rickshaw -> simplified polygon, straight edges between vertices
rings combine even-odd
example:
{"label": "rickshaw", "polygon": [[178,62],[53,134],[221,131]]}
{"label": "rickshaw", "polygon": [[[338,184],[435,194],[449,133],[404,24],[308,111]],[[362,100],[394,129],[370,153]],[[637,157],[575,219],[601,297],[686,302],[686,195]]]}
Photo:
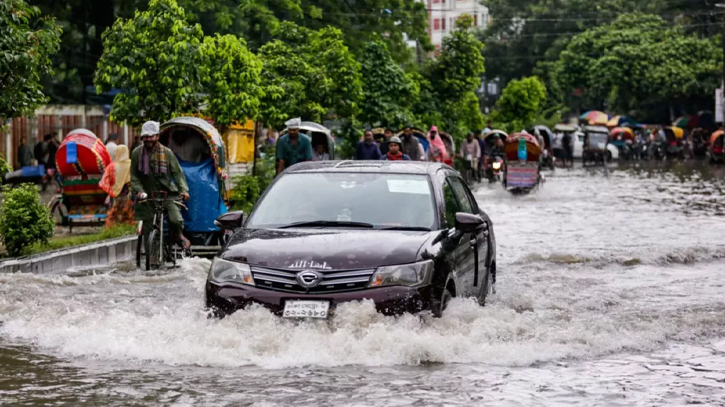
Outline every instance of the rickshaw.
{"label": "rickshaw", "polygon": [[64,139],[57,150],[56,157],[57,169],[59,174],[60,194],[53,198],[48,205],[53,219],[59,226],[67,226],[72,234],[73,227],[84,226],[101,226],[105,224],[108,209],[106,204],[107,194],[99,185],[106,167],[113,161],[103,142],[90,131],[85,129],[77,129],[70,132]]}
{"label": "rickshaw", "polygon": [[[493,151],[497,139],[501,139],[505,146],[508,137],[507,133],[501,130],[493,130],[483,135],[483,140],[487,147],[487,151],[493,152],[488,155],[486,168],[482,169],[490,183],[501,181],[501,177],[505,172],[506,165],[504,158],[505,154],[503,150],[498,154],[494,154]],[[487,154],[483,150],[481,154]]]}
{"label": "rickshaw", "polygon": [[[317,123],[304,121],[300,125],[299,132],[306,135],[311,139],[311,143],[313,150],[319,145],[324,146],[326,151],[329,155],[330,160],[335,160],[335,152],[336,144],[332,134],[331,130]],[[286,128],[280,132],[280,137],[288,133],[288,129]]]}
{"label": "rickshaw", "polygon": [[[176,244],[171,244],[166,232],[169,228],[165,227],[157,233],[151,232],[145,242],[142,230],[142,221],[137,228],[138,237],[136,257],[137,264],[140,268],[142,258],[160,257],[146,261],[146,269],[152,268],[153,264],[161,265],[166,262],[175,263],[180,258],[191,255],[209,258],[215,256],[226,242],[229,234],[218,227],[215,222],[217,218],[227,212],[227,206],[224,200],[227,178],[225,145],[219,132],[208,122],[200,118],[192,117],[178,117],[161,125],[159,142],[172,150],[176,156],[184,173],[189,190],[190,199],[182,206],[182,214],[184,221],[184,235],[191,243],[190,253],[182,250]],[[149,197],[151,201],[158,201],[167,197]]]}
{"label": "rickshaw", "polygon": [[539,160],[542,150],[535,136],[527,133],[514,133],[508,136],[505,144],[506,164],[503,180],[504,189],[514,194],[523,194],[528,193],[539,186],[542,179],[540,172],[540,164]]}
{"label": "rickshaw", "polygon": [[544,138],[544,146],[541,146],[542,150],[542,166],[554,170],[553,150],[553,138],[554,136],[552,132],[547,126],[543,125],[536,125],[529,133],[534,134],[538,130],[540,135]]}
{"label": "rickshaw", "polygon": [[636,137],[634,132],[631,128],[625,127],[614,127],[610,133],[610,144],[614,145],[620,151],[619,156],[626,160],[630,160],[636,158],[637,154],[635,150],[635,141]]}
{"label": "rickshaw", "polygon": [[667,145],[666,148],[666,158],[685,158],[684,132],[683,128],[671,126],[663,129],[665,136]]}
{"label": "rickshaw", "polygon": [[584,139],[582,157],[583,166],[587,164],[587,162],[599,163],[603,166],[608,158],[608,153],[607,146],[609,138],[609,129],[603,126],[584,126]]}
{"label": "rickshaw", "polygon": [[725,162],[724,141],[725,143],[725,132],[722,130],[716,130],[711,136],[709,142],[709,147],[708,152],[710,163],[721,163]]}

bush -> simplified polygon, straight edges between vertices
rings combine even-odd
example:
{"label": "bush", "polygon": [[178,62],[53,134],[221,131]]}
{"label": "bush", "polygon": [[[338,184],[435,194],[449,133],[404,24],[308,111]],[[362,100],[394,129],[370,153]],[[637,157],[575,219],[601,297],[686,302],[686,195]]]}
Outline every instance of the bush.
{"label": "bush", "polygon": [[7,173],[12,172],[12,168],[7,162],[4,158],[2,154],[0,154],[0,185],[2,182],[2,180]]}
{"label": "bush", "polygon": [[19,256],[24,248],[35,243],[47,244],[54,232],[54,225],[47,207],[42,204],[38,187],[32,184],[22,184],[13,189],[4,188],[4,199],[0,207],[0,239],[5,245],[10,256]]}
{"label": "bush", "polygon": [[249,214],[259,198],[261,193],[260,183],[258,178],[252,175],[246,175],[242,176],[238,176],[233,179],[234,186],[231,192],[230,198],[233,203],[233,209],[244,211],[245,214]]}

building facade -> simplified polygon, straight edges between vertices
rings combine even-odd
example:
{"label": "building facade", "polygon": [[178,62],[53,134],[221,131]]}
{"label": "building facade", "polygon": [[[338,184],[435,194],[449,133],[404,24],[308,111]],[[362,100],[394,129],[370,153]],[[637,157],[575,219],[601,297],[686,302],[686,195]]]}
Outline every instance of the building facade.
{"label": "building facade", "polygon": [[490,21],[490,17],[488,8],[481,4],[479,0],[425,0],[428,11],[429,35],[431,42],[437,50],[440,48],[444,37],[454,29],[456,20],[462,15],[467,14],[473,18],[473,24],[476,29],[485,29],[488,25]]}

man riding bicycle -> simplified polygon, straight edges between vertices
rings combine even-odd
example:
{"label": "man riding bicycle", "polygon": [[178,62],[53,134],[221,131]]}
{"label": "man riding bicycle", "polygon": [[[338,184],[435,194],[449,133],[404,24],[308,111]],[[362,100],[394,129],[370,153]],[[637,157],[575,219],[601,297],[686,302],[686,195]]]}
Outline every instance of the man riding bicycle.
{"label": "man riding bicycle", "polygon": [[[183,235],[183,220],[179,206],[174,203],[175,198],[179,197],[186,201],[189,197],[189,191],[185,177],[180,165],[172,150],[159,143],[160,126],[158,122],[149,121],[143,124],[141,138],[143,143],[142,147],[134,150],[131,157],[131,184],[133,193],[140,199],[145,195],[150,197],[159,192],[165,192],[168,198],[165,204],[165,208],[168,218],[171,241],[178,243],[185,249],[190,249],[190,242]],[[154,213],[153,208],[146,202],[137,202],[134,207],[135,219],[143,222],[143,233],[145,237],[151,229]]]}

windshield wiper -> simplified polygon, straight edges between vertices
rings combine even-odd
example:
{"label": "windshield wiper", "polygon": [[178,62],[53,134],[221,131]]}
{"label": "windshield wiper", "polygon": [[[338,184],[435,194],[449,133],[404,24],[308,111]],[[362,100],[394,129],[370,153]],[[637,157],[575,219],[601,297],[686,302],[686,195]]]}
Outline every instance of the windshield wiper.
{"label": "windshield wiper", "polygon": [[307,221],[297,222],[281,226],[277,228],[281,229],[297,227],[348,227],[369,228],[371,229],[375,227],[373,224],[361,222],[343,221],[315,220],[317,221]]}
{"label": "windshield wiper", "polygon": [[431,229],[430,228],[415,226],[392,226],[388,227],[384,227],[379,229],[380,230],[391,230],[410,231],[431,231]]}

